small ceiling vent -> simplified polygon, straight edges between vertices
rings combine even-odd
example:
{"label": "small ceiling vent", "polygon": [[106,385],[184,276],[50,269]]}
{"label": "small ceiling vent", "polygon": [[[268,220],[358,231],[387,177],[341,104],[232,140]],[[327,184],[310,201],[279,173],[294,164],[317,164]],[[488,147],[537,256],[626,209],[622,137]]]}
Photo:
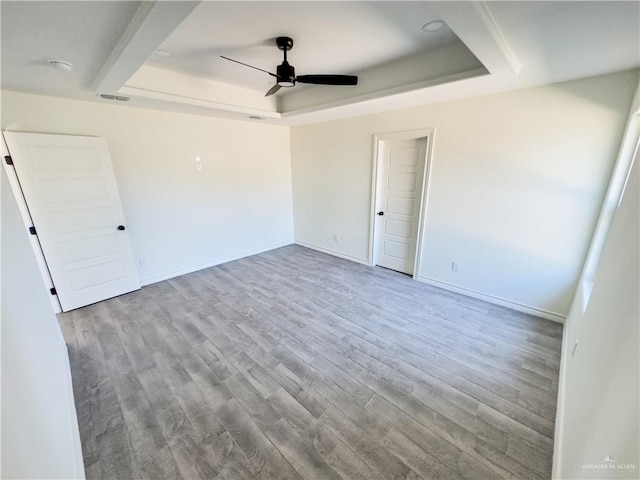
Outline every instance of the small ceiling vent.
{"label": "small ceiling vent", "polygon": [[126,102],[130,100],[130,97],[113,95],[111,94],[100,94],[99,96],[104,99],[111,100]]}

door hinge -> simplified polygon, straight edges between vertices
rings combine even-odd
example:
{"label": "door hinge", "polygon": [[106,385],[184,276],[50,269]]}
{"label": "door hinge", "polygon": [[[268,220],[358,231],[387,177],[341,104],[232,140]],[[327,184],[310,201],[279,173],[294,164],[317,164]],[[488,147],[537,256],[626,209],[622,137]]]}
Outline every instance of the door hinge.
{"label": "door hinge", "polygon": [[4,159],[5,157],[5,161],[8,165],[12,165],[14,164],[11,156],[5,156]]}
{"label": "door hinge", "polygon": [[50,291],[51,295],[57,295],[57,292],[55,287],[51,288]]}
{"label": "door hinge", "polygon": [[36,229],[35,226],[31,226],[30,228],[29,226],[29,233],[32,235],[37,235]]}

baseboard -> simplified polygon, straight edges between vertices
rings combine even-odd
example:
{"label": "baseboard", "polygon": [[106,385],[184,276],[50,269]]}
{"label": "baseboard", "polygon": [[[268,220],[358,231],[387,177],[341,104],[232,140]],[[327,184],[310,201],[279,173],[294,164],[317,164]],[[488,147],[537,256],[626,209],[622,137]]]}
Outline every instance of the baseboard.
{"label": "baseboard", "polygon": [[141,279],[141,285],[144,286],[173,278],[190,273],[208,268],[246,257],[262,253],[289,245],[290,245],[294,242],[285,242],[246,251],[229,256],[214,260],[214,261],[188,268],[183,270],[177,271],[146,279]]}
{"label": "baseboard", "polygon": [[553,447],[552,473],[551,480],[556,480],[561,478],[563,454],[564,440],[565,393],[567,365],[569,360],[569,345],[570,337],[567,330],[568,326],[565,325],[562,344],[557,400],[557,407],[555,423],[555,429]]}
{"label": "baseboard", "polygon": [[323,247],[322,247],[299,240],[295,240],[294,243],[301,246],[314,250],[327,254],[348,260],[365,265],[369,265],[368,259],[365,259],[347,254]]}
{"label": "baseboard", "polygon": [[65,388],[68,401],[67,406],[69,425],[69,430],[72,438],[71,447],[72,453],[74,460],[75,474],[72,478],[79,480],[83,480],[86,478],[85,473],[82,448],[77,417],[77,412],[75,404],[75,397],[73,389],[73,384],[68,349],[63,339],[61,346],[61,353],[65,356],[64,363],[66,382]]}
{"label": "baseboard", "polygon": [[457,286],[424,276],[418,276],[417,280],[440,288],[482,300],[497,305],[506,307],[520,312],[525,313],[553,321],[563,325],[567,316],[553,312],[523,304],[462,287]]}

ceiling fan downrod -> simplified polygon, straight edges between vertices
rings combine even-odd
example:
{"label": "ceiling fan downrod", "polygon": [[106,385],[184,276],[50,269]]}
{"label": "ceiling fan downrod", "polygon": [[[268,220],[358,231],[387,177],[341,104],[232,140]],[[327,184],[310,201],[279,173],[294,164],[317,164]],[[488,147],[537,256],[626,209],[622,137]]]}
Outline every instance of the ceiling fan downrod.
{"label": "ceiling fan downrod", "polygon": [[284,87],[293,87],[295,84],[295,68],[288,63],[287,58],[287,52],[293,48],[293,40],[289,37],[277,37],[276,42],[279,49],[283,52],[284,58],[282,64],[278,66],[276,71],[277,75],[277,85]]}

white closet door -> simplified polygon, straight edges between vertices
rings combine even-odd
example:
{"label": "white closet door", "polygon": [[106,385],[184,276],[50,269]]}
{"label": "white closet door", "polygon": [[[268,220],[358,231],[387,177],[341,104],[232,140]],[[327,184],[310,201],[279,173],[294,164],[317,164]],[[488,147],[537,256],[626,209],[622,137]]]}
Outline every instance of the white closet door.
{"label": "white closet door", "polygon": [[427,142],[426,137],[417,139],[389,140],[384,142],[383,161],[381,167],[382,186],[377,221],[377,246],[376,264],[391,269],[411,275],[414,273],[414,268],[423,182]]}
{"label": "white closet door", "polygon": [[108,149],[104,139],[94,137],[8,132],[4,132],[4,136],[58,296],[63,310],[67,311],[138,289],[140,284]]}

